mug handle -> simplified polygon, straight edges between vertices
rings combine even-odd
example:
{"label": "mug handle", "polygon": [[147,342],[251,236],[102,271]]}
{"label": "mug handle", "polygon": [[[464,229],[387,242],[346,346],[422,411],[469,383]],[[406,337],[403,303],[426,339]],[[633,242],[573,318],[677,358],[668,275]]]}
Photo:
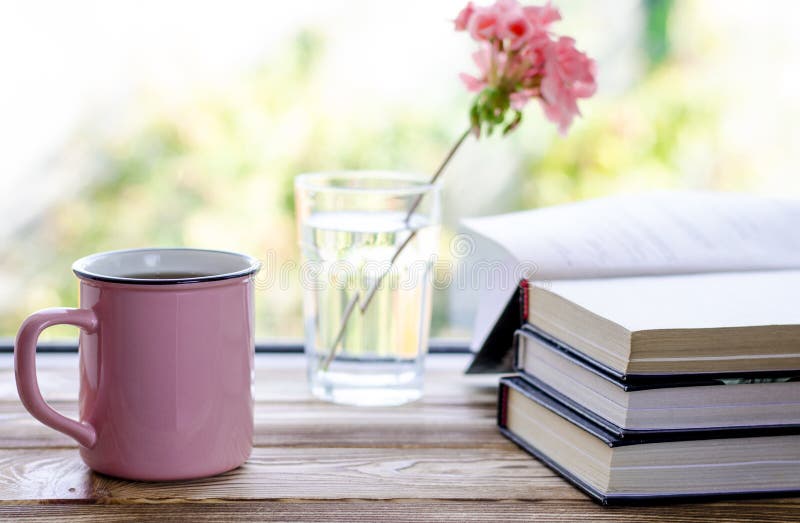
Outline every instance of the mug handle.
{"label": "mug handle", "polygon": [[48,405],[41,395],[36,374],[36,348],[38,337],[44,329],[53,325],[64,324],[76,326],[90,334],[97,331],[98,321],[94,312],[86,309],[62,308],[49,308],[34,313],[24,321],[17,334],[14,354],[16,383],[19,395],[25,408],[38,420],[44,424],[75,439],[83,447],[92,448],[96,441],[96,432],[93,426],[87,422],[80,422],[69,418],[59,413]]}

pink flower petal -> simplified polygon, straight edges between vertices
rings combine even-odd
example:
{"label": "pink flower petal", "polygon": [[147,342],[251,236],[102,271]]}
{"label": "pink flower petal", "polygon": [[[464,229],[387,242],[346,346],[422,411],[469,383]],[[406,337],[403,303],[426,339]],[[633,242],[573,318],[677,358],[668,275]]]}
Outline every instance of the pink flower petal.
{"label": "pink flower petal", "polygon": [[475,10],[472,2],[469,2],[465,8],[460,12],[454,21],[455,29],[457,31],[463,31],[467,28],[469,21],[473,14]]}
{"label": "pink flower petal", "polygon": [[489,41],[497,36],[498,13],[492,8],[476,8],[469,21],[468,29],[472,38],[478,41]]}
{"label": "pink flower petal", "polygon": [[546,6],[529,6],[523,7],[523,11],[532,24],[545,30],[551,24],[562,19],[561,15],[558,9],[553,7],[549,2]]}
{"label": "pink flower petal", "polygon": [[531,97],[528,92],[524,91],[517,92],[511,93],[510,97],[511,107],[516,110],[522,110],[527,104]]}
{"label": "pink flower petal", "polygon": [[482,47],[472,55],[473,60],[478,67],[479,70],[483,76],[487,76],[491,68],[492,54],[492,50],[486,47]]}
{"label": "pink flower petal", "polygon": [[459,76],[461,80],[464,84],[467,89],[472,92],[478,92],[485,88],[487,84],[485,81],[481,80],[470,75],[465,73],[460,73]]}

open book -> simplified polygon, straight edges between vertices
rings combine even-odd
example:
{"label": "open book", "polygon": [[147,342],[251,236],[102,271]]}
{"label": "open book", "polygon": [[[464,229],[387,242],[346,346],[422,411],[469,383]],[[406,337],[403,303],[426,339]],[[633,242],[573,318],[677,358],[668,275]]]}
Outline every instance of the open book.
{"label": "open book", "polygon": [[730,193],[684,192],[662,192],[648,194],[619,196],[503,215],[464,220],[463,225],[475,244],[475,253],[466,263],[464,269],[481,291],[470,347],[478,354],[468,372],[501,372],[511,370],[511,351],[514,330],[520,325],[519,282],[531,281],[546,288],[549,281],[648,275],[662,275],[800,268],[800,201]]}

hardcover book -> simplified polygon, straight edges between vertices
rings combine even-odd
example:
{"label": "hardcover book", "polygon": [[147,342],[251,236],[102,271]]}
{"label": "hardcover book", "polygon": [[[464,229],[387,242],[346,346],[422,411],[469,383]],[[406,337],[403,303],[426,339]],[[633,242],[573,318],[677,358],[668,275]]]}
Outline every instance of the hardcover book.
{"label": "hardcover book", "polygon": [[787,372],[743,373],[737,376],[707,374],[659,376],[647,378],[629,379],[601,366],[562,343],[527,326],[516,333],[516,356],[515,367],[522,377],[569,408],[599,424],[620,437],[655,431],[716,430],[720,428],[766,426],[800,426],[800,371]]}
{"label": "hardcover book", "polygon": [[527,322],[622,376],[642,376],[707,373],[784,372],[800,370],[800,309],[797,305],[797,297],[800,292],[800,270],[755,271],[557,281],[545,287],[536,285],[529,286]]}
{"label": "hardcover book", "polygon": [[501,379],[499,391],[498,424],[504,435],[600,503],[607,504],[649,502],[656,500],[696,500],[725,497],[799,495],[800,491],[800,428],[758,428],[693,432],[657,432],[624,439],[591,420],[585,418],[519,377]]}

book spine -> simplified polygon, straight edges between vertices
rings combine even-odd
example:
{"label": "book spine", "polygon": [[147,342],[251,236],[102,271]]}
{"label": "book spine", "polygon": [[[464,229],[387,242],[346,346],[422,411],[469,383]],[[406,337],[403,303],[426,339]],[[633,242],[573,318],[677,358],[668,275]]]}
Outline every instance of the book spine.
{"label": "book spine", "polygon": [[507,418],[507,411],[508,387],[504,383],[500,383],[498,389],[498,400],[497,423],[499,427],[505,427]]}
{"label": "book spine", "polygon": [[513,360],[514,362],[514,371],[518,372],[522,372],[525,359],[526,344],[524,336],[519,329],[514,334],[513,348],[514,356]]}
{"label": "book spine", "polygon": [[529,286],[530,284],[528,280],[524,279],[520,281],[520,305],[521,313],[520,315],[522,324],[527,323],[528,318],[529,302]]}

